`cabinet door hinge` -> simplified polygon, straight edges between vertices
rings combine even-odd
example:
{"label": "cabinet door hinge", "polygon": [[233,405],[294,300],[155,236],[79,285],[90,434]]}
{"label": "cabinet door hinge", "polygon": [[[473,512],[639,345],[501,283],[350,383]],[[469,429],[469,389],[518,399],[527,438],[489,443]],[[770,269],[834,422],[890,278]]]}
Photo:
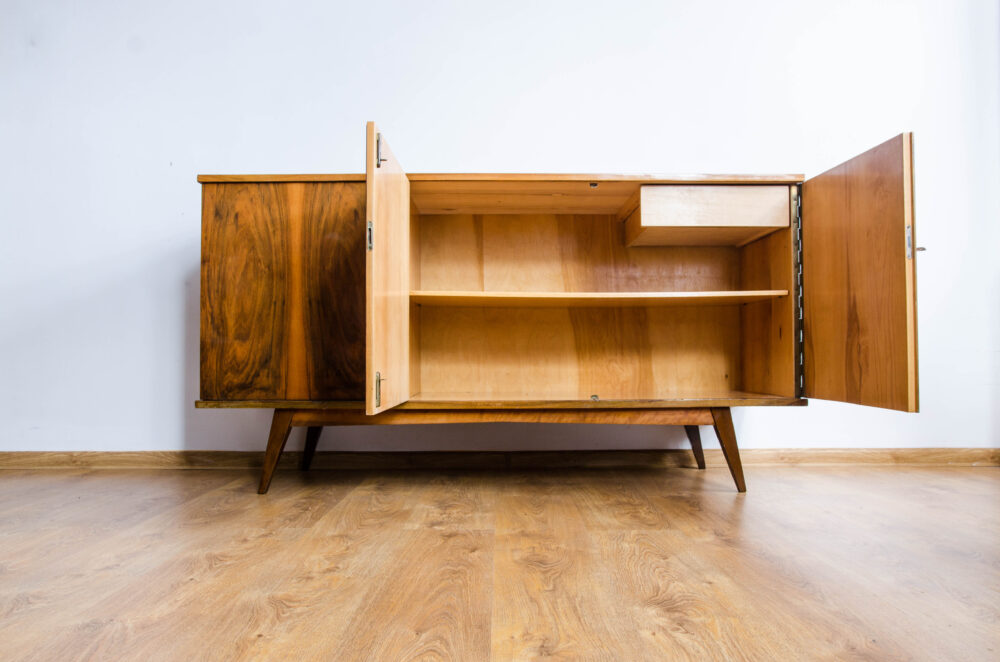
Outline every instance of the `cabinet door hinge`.
{"label": "cabinet door hinge", "polygon": [[371,221],[368,221],[366,229],[367,243],[367,250],[369,251],[373,250],[373,225]]}
{"label": "cabinet door hinge", "polygon": [[802,222],[802,194],[801,185],[795,187],[794,198],[794,226],[793,231],[794,253],[794,267],[793,274],[795,289],[795,308],[794,315],[796,331],[794,336],[796,346],[797,362],[796,369],[797,377],[796,382],[799,396],[804,395],[804,298],[803,265]]}
{"label": "cabinet door hinge", "polygon": [[381,163],[388,159],[382,157],[382,134],[377,132],[376,139],[376,167],[379,168],[381,167]]}
{"label": "cabinet door hinge", "polygon": [[375,374],[375,382],[374,386],[375,392],[375,406],[376,408],[381,406],[381,385],[380,387],[381,379],[380,372],[377,371]]}

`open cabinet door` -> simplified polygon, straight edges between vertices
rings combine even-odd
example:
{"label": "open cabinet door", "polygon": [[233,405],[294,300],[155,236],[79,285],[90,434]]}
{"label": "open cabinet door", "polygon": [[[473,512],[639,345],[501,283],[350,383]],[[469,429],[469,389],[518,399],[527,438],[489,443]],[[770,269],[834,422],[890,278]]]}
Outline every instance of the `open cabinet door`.
{"label": "open cabinet door", "polygon": [[805,396],[912,412],[918,411],[918,400],[912,166],[912,134],[904,133],[802,184],[802,216]]}
{"label": "open cabinet door", "polygon": [[410,397],[409,350],[410,199],[409,180],[372,121],[367,124],[366,197],[366,233],[366,413],[370,415],[384,411],[405,401]]}

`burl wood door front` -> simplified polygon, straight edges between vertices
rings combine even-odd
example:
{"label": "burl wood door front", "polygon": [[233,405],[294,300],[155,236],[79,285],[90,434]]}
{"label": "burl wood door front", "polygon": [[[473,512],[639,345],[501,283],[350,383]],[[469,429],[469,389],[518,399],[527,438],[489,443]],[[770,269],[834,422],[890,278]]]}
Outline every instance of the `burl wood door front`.
{"label": "burl wood door front", "polygon": [[211,401],[244,401],[361,400],[364,387],[364,256],[365,183],[357,182],[254,182],[208,183],[203,185],[201,292],[201,399]]}
{"label": "burl wood door front", "polygon": [[802,212],[805,396],[912,412],[918,411],[917,354],[912,148],[912,134],[904,133],[802,184]]}

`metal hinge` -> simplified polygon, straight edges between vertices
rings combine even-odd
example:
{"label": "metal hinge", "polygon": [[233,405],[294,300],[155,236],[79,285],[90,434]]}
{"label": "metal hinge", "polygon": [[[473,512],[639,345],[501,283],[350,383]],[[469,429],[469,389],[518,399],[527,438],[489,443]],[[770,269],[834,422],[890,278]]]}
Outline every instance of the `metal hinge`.
{"label": "metal hinge", "polygon": [[802,203],[801,186],[798,186],[795,197],[795,225],[793,239],[795,243],[795,262],[794,273],[796,292],[796,314],[798,366],[797,367],[799,396],[804,393],[804,335],[803,262],[802,227]]}
{"label": "metal hinge", "polygon": [[375,407],[381,407],[381,379],[380,372],[377,371],[375,374]]}
{"label": "metal hinge", "polygon": [[368,221],[366,234],[367,238],[367,250],[373,250],[373,225],[371,221]]}
{"label": "metal hinge", "polygon": [[913,247],[913,233],[911,225],[906,225],[905,229],[906,239],[906,259],[912,259],[914,252],[921,252],[927,249],[924,247]]}
{"label": "metal hinge", "polygon": [[376,139],[376,167],[379,168],[381,167],[381,163],[388,159],[382,157],[382,134],[377,132]]}

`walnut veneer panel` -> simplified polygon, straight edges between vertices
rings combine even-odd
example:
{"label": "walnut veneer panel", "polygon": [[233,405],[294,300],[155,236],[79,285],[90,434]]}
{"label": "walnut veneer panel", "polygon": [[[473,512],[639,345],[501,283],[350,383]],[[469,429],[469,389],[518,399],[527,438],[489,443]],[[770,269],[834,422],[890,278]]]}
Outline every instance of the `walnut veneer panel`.
{"label": "walnut veneer panel", "polygon": [[250,183],[208,183],[203,185],[201,296],[201,396],[205,401],[362,399],[364,371],[364,235],[365,185],[361,183]]}

